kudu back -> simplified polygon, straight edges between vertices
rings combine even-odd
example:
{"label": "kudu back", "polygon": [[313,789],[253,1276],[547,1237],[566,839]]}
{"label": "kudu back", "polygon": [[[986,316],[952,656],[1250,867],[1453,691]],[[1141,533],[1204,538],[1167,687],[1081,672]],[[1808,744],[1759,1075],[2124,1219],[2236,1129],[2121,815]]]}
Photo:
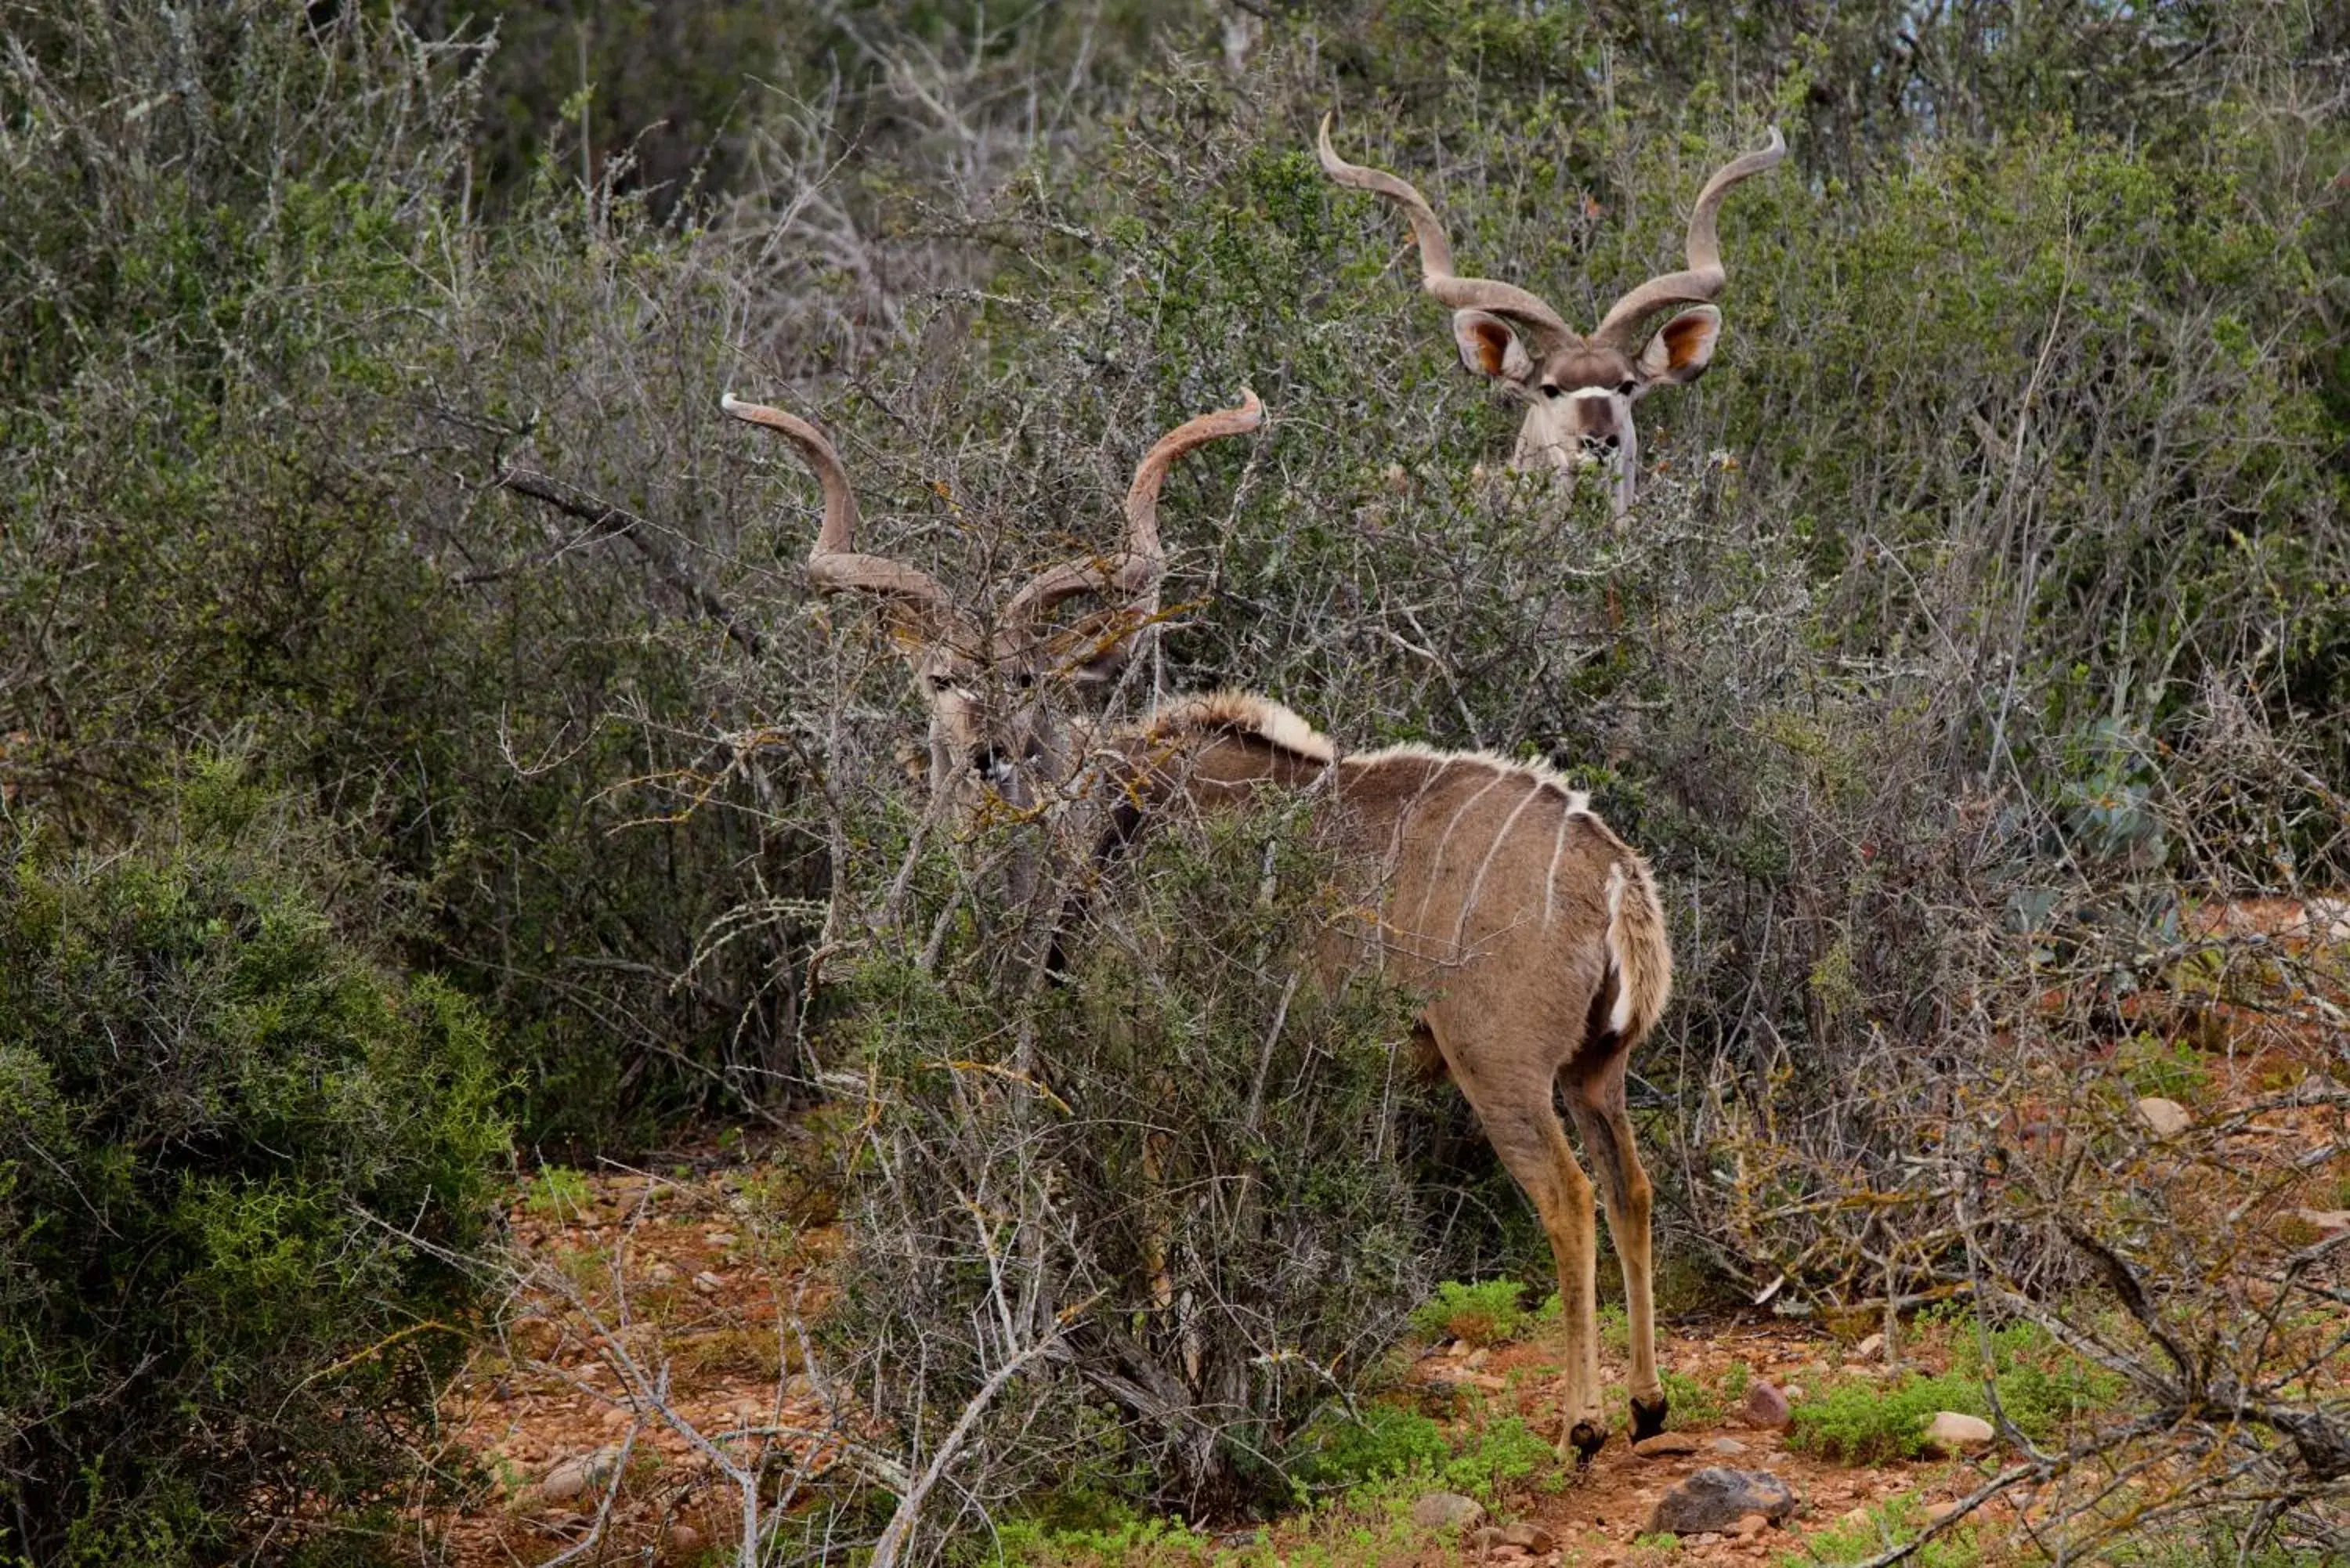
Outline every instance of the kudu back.
{"label": "kudu back", "polygon": [[[1424,291],[1452,309],[1455,341],[1465,367],[1493,380],[1527,408],[1511,462],[1520,470],[1601,468],[1608,473],[1614,509],[1621,515],[1636,495],[1638,446],[1632,407],[1659,387],[1693,382],[1710,368],[1723,319],[1715,303],[1728,284],[1715,230],[1719,208],[1731,187],[1777,164],[1785,155],[1784,140],[1774,127],[1768,147],[1736,159],[1713,172],[1692,208],[1685,236],[1686,268],[1652,277],[1618,298],[1590,334],[1577,334],[1545,299],[1511,284],[1455,275],[1445,228],[1416,188],[1392,173],[1347,162],[1334,150],[1327,114],[1320,125],[1316,148],[1324,170],[1337,182],[1378,195],[1403,213],[1418,244]],[[1674,306],[1684,307],[1651,333],[1647,322]]]}
{"label": "kudu back", "polygon": [[[1248,394],[1238,407],[1193,418],[1158,441],[1138,467],[1127,504],[1127,537],[1118,551],[1052,567],[1013,597],[993,628],[983,627],[925,571],[855,550],[855,495],[831,444],[804,420],[728,398],[726,411],[786,436],[820,480],[826,510],[808,572],[820,591],[859,591],[880,600],[931,718],[932,784],[976,807],[992,791],[1014,803],[1086,795],[1106,823],[1099,853],[1180,815],[1238,810],[1265,790],[1325,792],[1317,817],[1375,889],[1363,942],[1388,972],[1429,1000],[1419,1024],[1472,1107],[1496,1153],[1535,1205],[1557,1265],[1568,1375],[1562,1449],[1587,1459],[1607,1438],[1596,1352],[1595,1189],[1573,1154],[1556,1106],[1561,1093],[1591,1157],[1626,1279],[1631,1345],[1632,1428],[1636,1439],[1661,1430],[1668,1412],[1654,1352],[1649,1181],[1638,1159],[1624,1096],[1627,1059],[1667,1004],[1672,968],[1664,917],[1646,863],[1602,824],[1581,794],[1547,768],[1491,755],[1409,746],[1348,754],[1280,704],[1247,692],[1224,691],[1171,701],[1137,724],[1097,727],[1067,712],[1080,688],[1128,655],[1153,621],[1164,561],[1155,514],[1159,484],[1175,458],[1208,441],[1256,429],[1262,406]],[[1083,594],[1104,603],[1072,632],[1045,627],[1035,606]],[[1009,689],[1023,700],[988,706],[976,694]]]}

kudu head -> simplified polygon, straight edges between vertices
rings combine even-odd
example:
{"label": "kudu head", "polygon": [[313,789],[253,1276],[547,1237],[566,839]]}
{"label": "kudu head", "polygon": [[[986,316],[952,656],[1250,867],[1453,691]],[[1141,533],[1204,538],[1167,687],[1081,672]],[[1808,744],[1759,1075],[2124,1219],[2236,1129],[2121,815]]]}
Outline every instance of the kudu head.
{"label": "kudu head", "polygon": [[[1727,283],[1715,234],[1718,208],[1730,187],[1776,164],[1785,154],[1784,140],[1774,127],[1769,147],[1737,158],[1716,171],[1702,189],[1688,223],[1685,270],[1652,277],[1618,299],[1590,335],[1577,335],[1545,300],[1510,284],[1454,275],[1446,231],[1415,187],[1389,172],[1347,163],[1335,151],[1326,114],[1317,138],[1321,166],[1338,182],[1378,194],[1405,213],[1418,243],[1425,291],[1453,310],[1453,331],[1463,363],[1527,404],[1512,466],[1574,471],[1596,466],[1608,471],[1616,510],[1621,514],[1632,502],[1638,460],[1632,406],[1658,386],[1692,382],[1710,366],[1722,320],[1714,304]],[[1651,333],[1649,319],[1674,306],[1684,307]]]}
{"label": "kudu head", "polygon": [[[1165,558],[1157,524],[1157,501],[1165,474],[1178,457],[1208,441],[1253,430],[1262,422],[1262,404],[1245,389],[1240,406],[1196,417],[1161,437],[1139,463],[1126,499],[1126,539],[1115,553],[1068,560],[1037,574],[1009,597],[991,618],[959,606],[939,580],[918,566],[856,551],[857,501],[837,454],[820,431],[789,413],[725,396],[721,406],[733,417],[775,431],[790,441],[819,481],[824,497],[824,518],[807,563],[808,580],[820,593],[858,591],[883,606],[892,640],[909,665],[916,693],[930,713],[930,782],[934,792],[957,792],[974,805],[991,793],[1018,810],[1033,808],[1044,791],[1069,776],[1082,761],[1071,699],[1112,680],[1156,624]],[[1072,623],[1056,623],[1052,612],[1081,596],[1100,601],[1099,609]]]}

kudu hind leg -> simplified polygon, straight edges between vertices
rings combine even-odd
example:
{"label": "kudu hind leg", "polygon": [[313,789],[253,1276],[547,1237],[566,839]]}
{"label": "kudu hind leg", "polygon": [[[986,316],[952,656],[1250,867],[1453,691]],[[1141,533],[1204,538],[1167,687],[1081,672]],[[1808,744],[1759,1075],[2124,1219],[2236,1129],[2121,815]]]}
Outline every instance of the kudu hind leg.
{"label": "kudu hind leg", "polygon": [[1596,1173],[1599,1191],[1624,1276],[1629,1335],[1632,1431],[1634,1442],[1663,1431],[1669,1407],[1661,1384],[1655,1351],[1651,1233],[1652,1185],[1638,1158],[1619,1070],[1569,1086],[1566,1099]]}
{"label": "kudu hind leg", "polygon": [[1520,1104],[1495,1104],[1492,1091],[1470,1096],[1494,1151],[1534,1202],[1553,1251],[1559,1285],[1567,1372],[1562,1458],[1570,1452],[1585,1462],[1606,1442],[1608,1428],[1601,1407],[1596,1315],[1596,1221],[1592,1184],[1575,1160],[1545,1083],[1540,1096]]}

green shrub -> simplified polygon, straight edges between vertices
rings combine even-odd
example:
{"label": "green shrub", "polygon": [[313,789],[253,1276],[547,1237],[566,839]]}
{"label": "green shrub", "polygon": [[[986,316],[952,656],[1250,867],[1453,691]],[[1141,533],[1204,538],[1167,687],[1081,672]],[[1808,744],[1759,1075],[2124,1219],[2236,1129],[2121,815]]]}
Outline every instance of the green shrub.
{"label": "green shrub", "polygon": [[582,1211],[588,1202],[589,1191],[585,1176],[580,1171],[552,1162],[540,1168],[531,1179],[525,1197],[525,1205],[532,1214],[558,1219]]}
{"label": "green shrub", "polygon": [[1676,1425],[1684,1428],[1704,1427],[1718,1423],[1723,1417],[1726,1407],[1721,1395],[1697,1379],[1669,1367],[1659,1369],[1659,1376]]}
{"label": "green shrub", "polygon": [[1420,1412],[1382,1404],[1362,1406],[1357,1418],[1335,1407],[1301,1433],[1290,1450],[1287,1464],[1297,1485],[1316,1491],[1347,1489],[1367,1482],[1432,1470],[1451,1458],[1452,1449],[1439,1423]]}
{"label": "green shrub", "polygon": [[1990,1412],[1980,1381],[1954,1375],[1937,1376],[1911,1374],[1890,1386],[1858,1378],[1835,1380],[1794,1406],[1788,1441],[1790,1448],[1856,1465],[1919,1457],[1924,1450],[1923,1429],[1935,1413],[1945,1410],[1986,1417]]}
{"label": "green shrub", "polygon": [[1523,1489],[1535,1476],[1548,1476],[1555,1482],[1563,1477],[1557,1449],[1539,1436],[1518,1416],[1498,1417],[1456,1440],[1454,1454],[1438,1469],[1437,1479],[1444,1488],[1491,1501],[1499,1495]]}
{"label": "green shrub", "polygon": [[1473,1346],[1492,1346],[1515,1338],[1531,1321],[1523,1305],[1523,1286],[1514,1280],[1498,1279],[1472,1284],[1455,1281],[1442,1282],[1430,1300],[1412,1311],[1410,1324],[1423,1334],[1463,1341]]}
{"label": "green shrub", "polygon": [[[1602,1347],[1620,1353],[1629,1352],[1629,1325],[1627,1309],[1620,1301],[1601,1300],[1594,1318]],[[1529,1318],[1529,1334],[1540,1339],[1555,1340],[1564,1319],[1560,1293],[1553,1290],[1543,1300]]]}
{"label": "green shrub", "polygon": [[[1789,1446],[1857,1465],[1921,1453],[1923,1426],[1934,1412],[1944,1409],[1989,1417],[1993,1412],[1985,1393],[1983,1352],[1971,1318],[1954,1314],[1949,1320],[1953,1371],[1933,1377],[1913,1373],[1890,1386],[1856,1378],[1834,1382],[1794,1407]],[[2054,1438],[2084,1414],[2110,1409],[2126,1390],[2122,1379],[2065,1350],[2033,1324],[2017,1323],[2001,1326],[1991,1334],[1991,1370],[2002,1413],[2034,1440]]]}
{"label": "green shrub", "polygon": [[2210,1067],[2190,1040],[2169,1039],[2140,1030],[2117,1044],[2114,1063],[2133,1095],[2160,1096],[2192,1105],[2202,1099],[2210,1087]]}
{"label": "green shrub", "polygon": [[[1868,1507],[1865,1518],[1837,1523],[1807,1538],[1801,1552],[1782,1552],[1776,1559],[1778,1568],[1810,1568],[1821,1563],[1848,1563],[1876,1556],[1891,1545],[1910,1542],[1921,1532],[1915,1520],[1917,1498],[1906,1493]],[[1973,1525],[1961,1523],[1917,1549],[1906,1561],[1924,1568],[1973,1568],[1983,1560]]]}
{"label": "green shrub", "polygon": [[337,933],[302,875],[277,857],[291,834],[284,815],[216,778],[184,795],[177,827],[109,857],[60,853],[36,820],[0,823],[0,1555],[47,1563],[199,1563],[224,1558],[269,1515],[344,1522],[409,1480],[415,1425],[428,1418],[437,1377],[462,1345],[472,1291],[448,1254],[473,1245],[493,1213],[494,1162],[505,1147],[489,1031],[477,1009],[435,980],[402,979]]}
{"label": "green shrub", "polygon": [[1498,1417],[1450,1435],[1437,1421],[1417,1411],[1377,1404],[1363,1407],[1357,1418],[1332,1410],[1303,1432],[1289,1451],[1288,1466],[1295,1486],[1312,1491],[1341,1490],[1406,1477],[1417,1477],[1428,1485],[1487,1500],[1524,1489],[1530,1480],[1556,1470],[1557,1450],[1515,1415]]}
{"label": "green shrub", "polygon": [[[1991,1364],[2002,1412],[2034,1440],[2054,1437],[2085,1414],[2111,1409],[2127,1392],[2124,1379],[2064,1347],[2036,1324],[2018,1322],[2000,1326],[1991,1334]],[[1981,1381],[1984,1352],[1971,1320],[1961,1320],[1951,1340],[1953,1375]]]}
{"label": "green shrub", "polygon": [[[39,637],[0,636],[0,725],[11,790],[81,843],[132,831],[187,735],[239,734],[270,774],[317,788],[371,865],[365,897],[398,907],[403,951],[494,1009],[534,1143],[646,1137],[662,1116],[710,1096],[781,1098],[793,1031],[775,1027],[768,959],[694,961],[702,921],[733,901],[730,865],[784,896],[822,890],[814,863],[762,857],[759,831],[739,820],[619,831],[648,812],[640,795],[702,753],[705,736],[611,722],[614,709],[709,718],[709,639],[648,594],[630,554],[585,538],[557,564],[538,555],[569,521],[494,485],[498,465],[516,456],[675,520],[710,505],[698,480],[678,497],[637,475],[696,470],[674,450],[634,462],[611,443],[622,425],[665,448],[674,429],[715,445],[722,338],[702,243],[554,179],[515,192],[494,225],[463,199],[483,45],[426,45],[395,6],[304,7],[246,0],[179,9],[77,0],[0,0],[0,442],[12,460],[0,496],[0,626],[44,628]],[[569,401],[611,371],[648,405],[616,424]],[[618,368],[659,337],[670,373]],[[665,327],[649,335],[629,299],[659,299]],[[608,330],[636,348],[587,345]]]}

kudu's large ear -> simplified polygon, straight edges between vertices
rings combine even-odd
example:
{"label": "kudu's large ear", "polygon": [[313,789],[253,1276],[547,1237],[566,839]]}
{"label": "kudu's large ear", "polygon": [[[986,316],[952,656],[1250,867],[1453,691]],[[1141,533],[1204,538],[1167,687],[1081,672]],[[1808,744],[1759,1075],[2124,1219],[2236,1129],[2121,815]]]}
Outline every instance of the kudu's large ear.
{"label": "kudu's large ear", "polygon": [[1325,115],[1318,132],[1317,151],[1323,169],[1338,183],[1374,193],[1404,214],[1412,231],[1421,264],[1422,286],[1430,295],[1454,310],[1453,330],[1464,365],[1477,373],[1522,386],[1532,379],[1536,360],[1580,341],[1546,301],[1511,284],[1455,275],[1444,227],[1415,186],[1385,171],[1350,164],[1337,155],[1330,135],[1331,115]]}
{"label": "kudu's large ear", "polygon": [[1536,366],[1514,330],[1499,317],[1481,309],[1461,309],[1453,315],[1453,330],[1462,362],[1471,371],[1521,387],[1532,379]]}
{"label": "kudu's large ear", "polygon": [[1709,367],[1719,338],[1722,318],[1720,311],[1712,306],[1700,306],[1684,311],[1669,320],[1651,337],[1638,358],[1642,389],[1662,384],[1688,384],[1701,376]]}

